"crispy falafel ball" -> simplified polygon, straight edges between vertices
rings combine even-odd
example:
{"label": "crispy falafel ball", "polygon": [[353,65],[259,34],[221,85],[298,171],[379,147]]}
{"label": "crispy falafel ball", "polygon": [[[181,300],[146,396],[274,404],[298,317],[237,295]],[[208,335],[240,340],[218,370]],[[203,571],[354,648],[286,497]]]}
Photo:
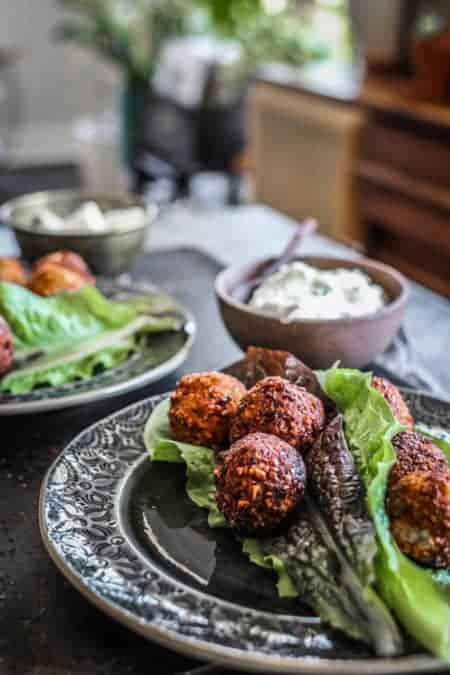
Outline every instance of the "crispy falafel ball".
{"label": "crispy falafel ball", "polygon": [[89,283],[95,283],[95,278],[92,274],[88,266],[82,257],[73,251],[63,250],[49,254],[38,259],[34,264],[32,270],[34,275],[36,273],[48,265],[57,265],[76,273],[85,279]]}
{"label": "crispy falafel ball", "polygon": [[392,488],[388,502],[388,510],[391,532],[402,552],[420,563],[438,568],[450,568],[450,471],[441,472],[417,472],[406,475]]}
{"label": "crispy falafel ball", "polygon": [[57,294],[61,292],[78,290],[87,282],[84,278],[75,272],[57,265],[51,264],[47,264],[33,274],[29,285],[29,289],[36,294],[46,297]]}
{"label": "crispy falafel ball", "polygon": [[410,473],[417,472],[428,472],[432,471],[445,472],[448,468],[448,462],[446,457],[442,450],[435,445],[431,440],[412,430],[406,430],[394,436],[392,443],[397,455],[396,462],[391,469],[389,476],[387,497],[389,498],[390,489],[404,477]]}
{"label": "crispy falafel ball", "polygon": [[27,284],[27,275],[24,267],[19,259],[14,257],[0,257],[0,281],[12,283],[24,286]]}
{"label": "crispy falafel ball", "polygon": [[235,413],[240,401],[246,392],[245,386],[237,379],[223,373],[209,372],[186,375],[180,379],[171,398],[169,412],[170,425],[172,433],[177,440],[188,443],[221,449],[227,447],[231,420]]}
{"label": "crispy falafel ball", "polygon": [[390,381],[384,378],[373,376],[371,385],[382,394],[392,411],[394,415],[401,424],[408,427],[413,427],[414,421],[407,405],[399,391]]}
{"label": "crispy falafel ball", "polygon": [[280,377],[268,377],[258,382],[253,388],[249,390],[240,403],[231,425],[230,436],[231,444],[251,433],[258,432],[275,435],[299,451],[307,450],[314,442],[327,423],[323,404],[319,399],[302,388]]}
{"label": "crispy falafel ball", "polygon": [[13,337],[10,329],[6,321],[0,315],[0,376],[6,373],[11,367],[13,356]]}
{"label": "crispy falafel ball", "polygon": [[246,533],[256,535],[265,535],[275,531],[282,521],[293,512],[303,498],[305,489],[305,467],[301,456],[294,448],[275,436],[262,433],[253,433],[234,443],[227,452],[223,453],[223,462],[216,467],[214,475],[217,489],[216,500],[219,508],[232,526]]}

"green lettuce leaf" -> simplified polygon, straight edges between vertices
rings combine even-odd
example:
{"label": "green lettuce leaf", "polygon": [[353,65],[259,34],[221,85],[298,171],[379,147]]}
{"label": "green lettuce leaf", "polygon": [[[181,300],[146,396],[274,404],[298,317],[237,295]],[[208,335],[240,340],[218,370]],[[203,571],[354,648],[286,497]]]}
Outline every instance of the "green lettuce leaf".
{"label": "green lettuce leaf", "polygon": [[[2,282],[0,286],[0,314],[4,317],[12,329],[15,351],[13,368],[0,382],[0,391],[21,394],[40,386],[59,386],[77,380],[89,379],[98,372],[117,367],[137,348],[139,339],[145,334],[174,330],[180,326],[175,312],[176,308],[165,296],[136,297],[126,302],[114,302],[107,299],[94,287],[86,285],[76,293],[69,293],[43,298],[19,286]],[[161,315],[165,311],[173,314]],[[151,315],[152,310],[159,315]]]}
{"label": "green lettuce leaf", "polygon": [[100,334],[105,331],[122,327],[137,317],[138,311],[133,304],[109,301],[97,288],[87,284],[75,293],[64,293],[46,298],[37,295],[18,285],[0,282],[0,315],[4,317],[13,332],[15,350],[19,351],[40,348],[47,349],[54,346],[59,348]]}
{"label": "green lettuce leaf", "polygon": [[9,392],[16,395],[28,392],[39,386],[52,386],[57,387],[78,380],[86,380],[98,373],[118,366],[125,360],[133,349],[135,344],[131,341],[123,342],[91,354],[80,360],[74,360],[61,364],[52,365],[50,359],[47,366],[43,368],[36,367],[13,371],[0,382],[0,390]]}
{"label": "green lettuce leaf", "polygon": [[362,586],[352,570],[324,529],[323,523],[317,524],[318,513],[308,507],[300,512],[292,525],[285,534],[270,540],[261,540],[260,545],[266,555],[269,553],[282,562],[287,573],[303,602],[309,605],[322,620],[339,629],[351,637],[372,645],[377,653],[386,655],[400,653],[402,644],[396,626],[382,602],[373,589],[369,586]]}
{"label": "green lettuce leaf", "polygon": [[376,529],[378,542],[378,553],[375,560],[376,581],[379,591],[387,604],[394,612],[406,630],[422,645],[445,661],[450,662],[450,595],[446,572],[440,573],[421,567],[400,552],[390,532],[388,518],[385,508],[385,497],[388,474],[395,460],[395,453],[391,440],[401,428],[381,394],[371,387],[371,375],[348,369],[333,369],[322,375],[322,383],[326,392],[336,403],[344,415],[346,436],[365,483],[367,492],[367,507]]}
{"label": "green lettuce leaf", "polygon": [[155,408],[146,424],[144,432],[144,442],[152,460],[157,461],[177,463],[185,463],[187,476],[186,491],[191,500],[198,506],[208,510],[208,523],[210,527],[227,527],[227,522],[219,510],[215,498],[214,467],[214,451],[208,448],[179,442],[172,439],[170,433],[168,414],[170,402],[167,398]]}
{"label": "green lettuce leaf", "polygon": [[278,593],[281,598],[297,598],[299,594],[292,579],[287,571],[286,566],[282,559],[273,554],[265,553],[261,541],[257,539],[248,538],[243,540],[243,552],[249,556],[250,561],[260,567],[274,571],[278,575],[277,587]]}

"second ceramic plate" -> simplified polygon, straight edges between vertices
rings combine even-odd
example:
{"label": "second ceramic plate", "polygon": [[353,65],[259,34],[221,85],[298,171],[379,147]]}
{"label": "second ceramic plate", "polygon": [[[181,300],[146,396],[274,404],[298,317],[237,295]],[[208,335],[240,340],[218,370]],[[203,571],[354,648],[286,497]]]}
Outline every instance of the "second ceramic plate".
{"label": "second ceramic plate", "polygon": [[[88,380],[78,381],[58,387],[43,387],[26,394],[14,395],[0,393],[0,415],[23,415],[51,411],[94,402],[131,391],[161,379],[178,368],[186,360],[195,338],[196,327],[194,319],[186,309],[177,304],[177,310],[181,319],[181,328],[177,331],[151,335],[139,351],[118,367],[95,376]],[[162,293],[155,287],[143,284],[129,284],[125,286],[117,283],[104,281],[98,284],[107,297],[114,299],[124,299],[139,295]]]}

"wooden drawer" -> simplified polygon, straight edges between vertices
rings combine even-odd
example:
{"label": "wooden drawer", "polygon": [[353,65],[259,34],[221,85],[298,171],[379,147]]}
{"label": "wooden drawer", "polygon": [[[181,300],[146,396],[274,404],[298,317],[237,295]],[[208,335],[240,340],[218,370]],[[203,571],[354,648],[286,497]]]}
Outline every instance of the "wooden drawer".
{"label": "wooden drawer", "polygon": [[369,255],[395,267],[411,278],[433,289],[450,297],[450,257],[443,255],[432,243],[426,244],[411,239],[407,240],[377,226],[372,229],[369,245]]}
{"label": "wooden drawer", "polygon": [[362,186],[360,198],[363,217],[370,223],[381,225],[387,230],[402,238],[406,241],[413,240],[427,244],[433,243],[438,254],[450,256],[450,214],[415,203],[408,198],[391,192],[380,186],[366,184]]}
{"label": "wooden drawer", "polygon": [[450,194],[444,190],[438,190],[426,183],[409,179],[398,172],[363,161],[359,168],[359,199],[361,214],[368,228],[369,235],[368,248],[370,255],[396,267],[412,278],[450,297]]}
{"label": "wooden drawer", "polygon": [[382,224],[384,228],[407,240],[412,239],[426,244],[433,243],[437,251],[450,255],[450,191],[436,188],[424,182],[411,179],[400,173],[369,162],[361,162],[358,171],[360,189],[359,194],[359,204],[362,218],[370,223]]}
{"label": "wooden drawer", "polygon": [[450,142],[445,142],[443,135],[437,131],[429,132],[418,129],[406,130],[374,122],[364,128],[362,140],[362,157],[366,160],[372,161],[398,169],[413,177],[427,181],[433,184],[450,187]]}

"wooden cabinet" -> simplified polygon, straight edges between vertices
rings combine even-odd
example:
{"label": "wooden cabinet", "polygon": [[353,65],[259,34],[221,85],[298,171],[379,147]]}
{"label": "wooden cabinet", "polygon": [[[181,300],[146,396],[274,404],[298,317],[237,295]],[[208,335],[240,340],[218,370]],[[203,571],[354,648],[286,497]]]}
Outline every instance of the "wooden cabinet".
{"label": "wooden cabinet", "polygon": [[363,133],[360,160],[357,167],[359,185],[358,200],[361,217],[367,233],[367,246],[369,255],[394,265],[411,277],[445,294],[450,296],[450,127],[426,121],[406,119],[400,116],[378,111],[373,111]]}
{"label": "wooden cabinet", "polygon": [[254,86],[250,100],[250,125],[252,164],[254,168],[255,198],[298,220],[311,216],[318,218],[322,231],[337,238],[354,241],[362,239],[358,214],[356,208],[354,167],[359,155],[360,132],[365,118],[364,112],[352,105],[343,104],[304,92],[260,82]]}
{"label": "wooden cabinet", "polygon": [[276,82],[260,81],[255,85],[250,102],[251,149],[257,200],[263,201],[298,220],[310,215],[317,217],[326,233],[338,238],[360,242],[370,255],[393,265],[415,279],[450,297],[450,106],[415,101],[410,80],[403,78],[371,77],[362,83],[343,77],[330,77],[318,66],[311,75]]}

